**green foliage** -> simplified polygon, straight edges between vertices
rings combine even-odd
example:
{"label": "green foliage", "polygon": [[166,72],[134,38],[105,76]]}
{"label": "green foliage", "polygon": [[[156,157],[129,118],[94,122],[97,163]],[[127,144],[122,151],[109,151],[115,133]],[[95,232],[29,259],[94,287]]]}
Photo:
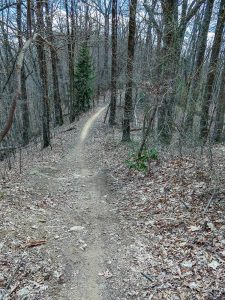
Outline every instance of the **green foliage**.
{"label": "green foliage", "polygon": [[0,199],[4,198],[5,194],[4,192],[0,191]]}
{"label": "green foliage", "polygon": [[83,45],[80,50],[79,54],[78,61],[75,72],[75,77],[76,99],[76,104],[78,112],[88,110],[90,107],[91,100],[93,93],[93,87],[92,85],[94,76],[93,75],[93,70],[91,62],[91,59],[88,47],[85,45]]}
{"label": "green foliage", "polygon": [[130,153],[130,157],[129,159],[125,161],[126,165],[131,169],[136,169],[136,170],[144,172],[148,170],[148,166],[150,161],[157,160],[159,159],[159,155],[157,150],[156,148],[152,148],[148,150],[144,150],[141,156],[139,158],[136,152],[134,152]]}

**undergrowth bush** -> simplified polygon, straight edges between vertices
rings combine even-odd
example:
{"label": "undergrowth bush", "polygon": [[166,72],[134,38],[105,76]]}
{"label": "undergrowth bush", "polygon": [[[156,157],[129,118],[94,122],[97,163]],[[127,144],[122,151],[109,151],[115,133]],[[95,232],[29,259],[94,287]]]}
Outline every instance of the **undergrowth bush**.
{"label": "undergrowth bush", "polygon": [[136,151],[134,153],[134,151],[129,154],[129,159],[126,160],[125,163],[128,168],[133,169],[140,171],[145,172],[147,171],[149,167],[149,163],[152,161],[157,161],[159,158],[159,154],[156,148],[152,148],[150,149],[145,149],[142,153],[142,155],[138,157],[138,155]]}

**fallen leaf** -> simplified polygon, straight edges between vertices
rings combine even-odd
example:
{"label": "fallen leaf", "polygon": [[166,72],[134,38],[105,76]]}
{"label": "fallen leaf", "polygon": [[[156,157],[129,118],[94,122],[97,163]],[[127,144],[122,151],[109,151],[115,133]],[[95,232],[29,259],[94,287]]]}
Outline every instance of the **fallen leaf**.
{"label": "fallen leaf", "polygon": [[219,265],[220,265],[218,261],[214,260],[212,262],[208,264],[209,267],[215,270],[216,270]]}
{"label": "fallen leaf", "polygon": [[194,231],[198,231],[202,228],[199,226],[190,226],[190,230],[194,232]]}

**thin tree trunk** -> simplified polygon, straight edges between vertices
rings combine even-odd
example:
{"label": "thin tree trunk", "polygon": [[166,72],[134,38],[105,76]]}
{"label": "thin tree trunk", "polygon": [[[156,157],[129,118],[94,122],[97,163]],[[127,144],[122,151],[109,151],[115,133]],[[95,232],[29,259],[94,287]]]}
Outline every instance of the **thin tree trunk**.
{"label": "thin tree trunk", "polygon": [[116,114],[116,110],[117,90],[117,0],[113,0],[112,3],[112,57],[111,76],[111,100],[110,105],[109,124],[110,126],[115,125]]}
{"label": "thin tree trunk", "polygon": [[[53,86],[54,104],[54,108],[55,126],[61,126],[63,123],[63,118],[61,105],[61,101],[59,89],[58,74],[57,64],[58,62],[56,50],[55,52],[51,47],[50,52],[51,58],[52,74]],[[48,0],[46,0],[45,5],[47,17],[46,18],[48,37],[48,39],[51,44],[53,44],[54,40],[52,28],[52,23],[50,14],[49,9],[49,5]]]}
{"label": "thin tree trunk", "polygon": [[[69,115],[70,120],[71,124],[75,119],[76,113],[75,97],[74,78],[75,74],[74,73],[74,44],[72,40],[72,32],[70,33],[69,11],[68,4],[68,0],[65,0],[66,19],[67,35],[68,58],[69,72],[69,88],[70,96]],[[73,23],[73,16],[71,19]]]}
{"label": "thin tree trunk", "polygon": [[107,11],[105,14],[105,21],[104,38],[104,63],[103,65],[102,80],[105,91],[108,87],[109,73],[108,67],[109,69],[109,62],[108,64],[109,54],[109,14]]}
{"label": "thin tree trunk", "polygon": [[[24,65],[23,64],[21,71],[21,100],[22,120],[22,137],[23,145],[27,145],[29,142],[29,130],[30,126],[29,117],[29,112],[27,98],[26,81],[26,77]],[[21,4],[21,0],[17,0],[17,17],[18,37],[19,50],[20,52],[23,47],[22,28],[22,17]]]}
{"label": "thin tree trunk", "polygon": [[[46,56],[45,58],[44,47],[44,43],[43,39],[39,36],[38,35],[37,42],[37,50],[39,67],[41,84],[42,100],[42,132],[43,144],[43,148],[48,147],[50,144],[50,129],[49,125],[50,121],[49,104],[48,95],[47,69]],[[43,14],[43,4],[42,0],[37,0],[37,26],[39,34],[41,34],[44,27]]]}
{"label": "thin tree trunk", "polygon": [[122,141],[126,142],[131,140],[130,135],[130,125],[132,117],[133,105],[132,97],[133,77],[134,51],[135,53],[135,44],[136,22],[136,18],[137,0],[131,0],[130,5],[129,27],[128,44],[127,65],[126,77],[127,76],[126,82],[125,101],[124,110],[123,131]]}

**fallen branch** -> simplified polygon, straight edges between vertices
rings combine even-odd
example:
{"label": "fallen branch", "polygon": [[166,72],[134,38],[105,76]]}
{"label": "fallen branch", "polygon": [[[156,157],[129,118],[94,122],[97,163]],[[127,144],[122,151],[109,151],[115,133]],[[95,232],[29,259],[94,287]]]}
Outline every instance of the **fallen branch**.
{"label": "fallen branch", "polygon": [[206,206],[203,213],[204,215],[206,213],[213,200],[216,193],[216,188],[214,188],[213,193]]}
{"label": "fallen branch", "polygon": [[149,275],[145,274],[142,272],[141,273],[142,277],[143,276],[150,281],[154,281],[153,280]]}
{"label": "fallen branch", "polygon": [[71,131],[76,129],[75,125],[74,127],[72,127],[63,131],[64,132],[66,132]]}
{"label": "fallen branch", "polygon": [[106,123],[106,121],[108,114],[110,106],[111,105],[109,105],[106,112],[104,119],[104,123]]}
{"label": "fallen branch", "polygon": [[130,129],[130,131],[141,131],[143,129],[141,128],[132,128],[134,129]]}
{"label": "fallen branch", "polygon": [[47,241],[45,240],[39,240],[37,241],[28,241],[30,242],[26,243],[26,247],[29,248],[40,246],[44,244],[46,244]]}

